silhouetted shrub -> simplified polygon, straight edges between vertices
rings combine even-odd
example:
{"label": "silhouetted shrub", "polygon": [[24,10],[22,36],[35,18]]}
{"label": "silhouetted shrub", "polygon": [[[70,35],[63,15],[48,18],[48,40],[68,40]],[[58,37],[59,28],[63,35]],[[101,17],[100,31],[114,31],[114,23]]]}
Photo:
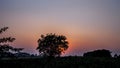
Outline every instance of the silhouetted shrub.
{"label": "silhouetted shrub", "polygon": [[86,57],[112,57],[111,54],[112,53],[108,50],[103,49],[101,50],[97,50],[85,53],[84,54],[83,56]]}

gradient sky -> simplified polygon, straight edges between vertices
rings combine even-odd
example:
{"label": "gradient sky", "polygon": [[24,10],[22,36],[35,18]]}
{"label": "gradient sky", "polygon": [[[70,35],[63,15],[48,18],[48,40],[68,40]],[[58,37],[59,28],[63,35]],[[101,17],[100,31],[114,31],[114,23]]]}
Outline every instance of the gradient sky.
{"label": "gradient sky", "polygon": [[66,36],[69,42],[69,48],[64,55],[81,55],[85,52],[97,49],[108,49],[112,51],[114,53],[120,53],[120,0],[0,0],[0,27],[7,26],[11,28],[5,33],[1,36],[11,36],[16,38],[16,41],[10,45],[13,45],[15,47],[22,47],[26,49],[24,51],[31,53],[37,53],[39,52],[35,50],[38,45],[37,46],[37,41],[39,38],[41,34],[52,33],[61,34]]}

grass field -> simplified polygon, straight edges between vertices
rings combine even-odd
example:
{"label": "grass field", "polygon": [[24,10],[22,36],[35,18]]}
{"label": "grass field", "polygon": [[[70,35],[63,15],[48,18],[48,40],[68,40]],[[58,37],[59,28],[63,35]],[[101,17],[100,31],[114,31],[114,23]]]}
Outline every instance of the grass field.
{"label": "grass field", "polygon": [[120,58],[97,58],[99,57],[93,58],[82,57],[74,56],[68,56],[70,57],[65,57],[53,58],[49,59],[51,58],[28,58],[12,59],[6,59],[0,60],[0,68],[120,68]]}

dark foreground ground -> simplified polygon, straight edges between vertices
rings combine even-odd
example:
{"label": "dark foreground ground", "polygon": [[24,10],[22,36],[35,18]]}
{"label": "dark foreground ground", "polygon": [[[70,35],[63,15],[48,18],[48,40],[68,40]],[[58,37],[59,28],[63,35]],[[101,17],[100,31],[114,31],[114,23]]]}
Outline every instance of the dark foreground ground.
{"label": "dark foreground ground", "polygon": [[51,58],[53,59],[45,58],[29,58],[13,59],[8,59],[0,60],[0,68],[120,68],[120,58],[93,58],[77,57],[62,57],[60,58]]}

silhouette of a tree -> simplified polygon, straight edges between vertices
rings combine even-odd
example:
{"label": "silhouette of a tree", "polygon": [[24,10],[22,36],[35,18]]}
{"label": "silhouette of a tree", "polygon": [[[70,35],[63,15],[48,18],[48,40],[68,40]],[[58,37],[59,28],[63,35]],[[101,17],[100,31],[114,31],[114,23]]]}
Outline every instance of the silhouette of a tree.
{"label": "silhouette of a tree", "polygon": [[[12,42],[16,39],[15,38],[9,37],[2,37],[4,38],[0,38],[0,43]],[[7,30],[8,28],[9,27],[4,27],[0,29],[0,34],[1,34]]]}
{"label": "silhouette of a tree", "polygon": [[[0,38],[0,57],[2,57],[13,56],[15,54],[12,54],[12,51],[20,51],[24,49],[21,48],[13,48],[12,46],[8,46],[10,45],[7,43],[12,42],[16,39],[15,38],[9,37],[2,37],[4,38]],[[1,34],[7,30],[8,28],[9,27],[4,27],[0,29],[0,34]]]}
{"label": "silhouette of a tree", "polygon": [[60,56],[63,52],[64,54],[64,51],[68,49],[68,41],[66,40],[67,38],[66,37],[62,35],[58,35],[50,33],[51,34],[41,35],[41,37],[38,41],[38,44],[37,51],[38,49],[40,54],[44,54],[45,56],[49,56],[53,57]]}

